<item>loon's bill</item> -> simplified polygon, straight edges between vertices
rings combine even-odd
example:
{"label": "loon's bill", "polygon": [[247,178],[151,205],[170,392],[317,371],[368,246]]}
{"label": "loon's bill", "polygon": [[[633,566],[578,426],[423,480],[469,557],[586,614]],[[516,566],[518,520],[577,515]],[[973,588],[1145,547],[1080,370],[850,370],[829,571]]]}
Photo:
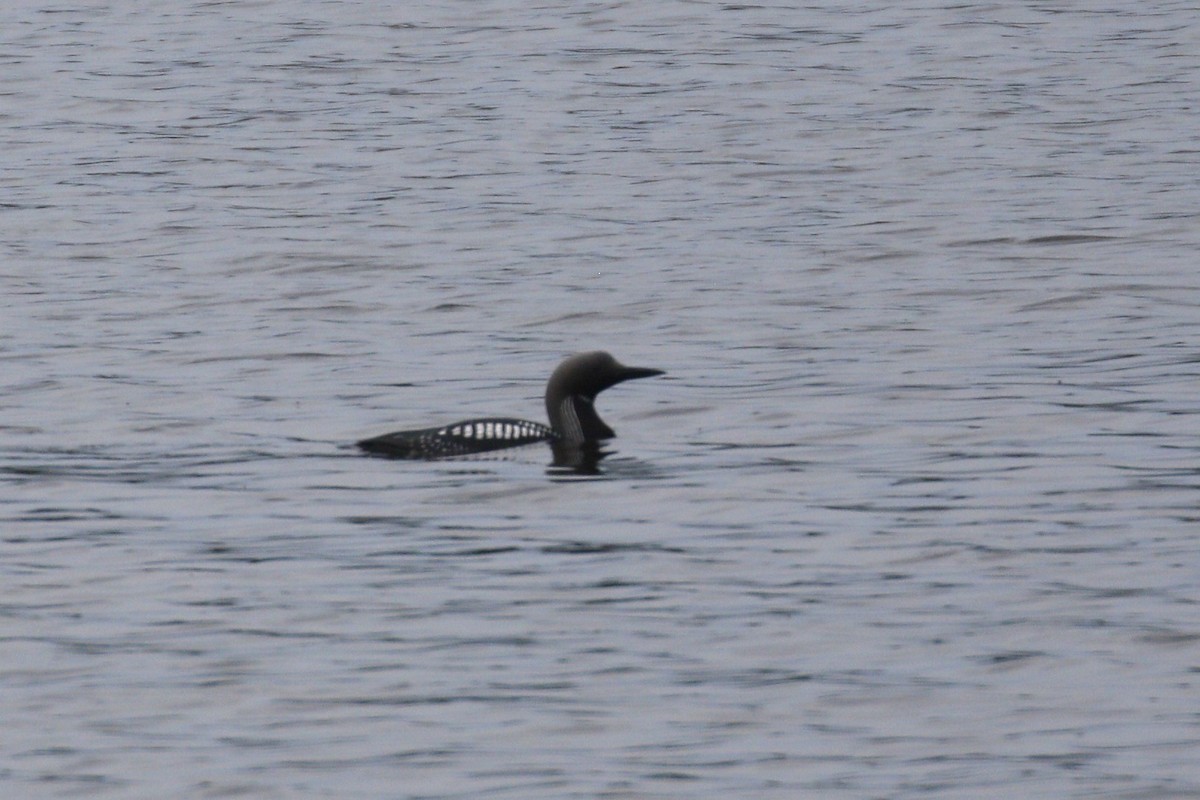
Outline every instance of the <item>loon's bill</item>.
{"label": "loon's bill", "polygon": [[666,374],[656,369],[624,366],[606,352],[595,351],[574,355],[562,362],[550,376],[545,395],[545,403],[550,426],[519,419],[494,417],[468,420],[445,426],[395,432],[358,441],[357,446],[368,453],[401,459],[434,459],[475,454],[536,443],[581,444],[612,438],[616,434],[596,413],[593,403],[597,394],[623,381]]}

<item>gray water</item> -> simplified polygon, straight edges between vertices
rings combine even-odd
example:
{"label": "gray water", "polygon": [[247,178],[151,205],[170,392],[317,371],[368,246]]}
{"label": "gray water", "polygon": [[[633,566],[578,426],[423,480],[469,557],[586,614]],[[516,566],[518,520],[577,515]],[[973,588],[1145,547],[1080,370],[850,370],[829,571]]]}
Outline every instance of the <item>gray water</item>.
{"label": "gray water", "polygon": [[[0,11],[0,289],[0,794],[5,798],[951,798],[1200,796],[1200,443],[1196,439],[1200,361],[1200,23],[1190,3],[831,4],[828,8],[671,1],[651,3],[139,3],[6,4]],[[364,458],[347,445],[364,436],[484,414],[540,418],[543,381],[562,356],[590,348],[669,374],[612,388],[597,405],[618,434],[599,476],[555,472],[541,446],[487,459],[423,463]]]}

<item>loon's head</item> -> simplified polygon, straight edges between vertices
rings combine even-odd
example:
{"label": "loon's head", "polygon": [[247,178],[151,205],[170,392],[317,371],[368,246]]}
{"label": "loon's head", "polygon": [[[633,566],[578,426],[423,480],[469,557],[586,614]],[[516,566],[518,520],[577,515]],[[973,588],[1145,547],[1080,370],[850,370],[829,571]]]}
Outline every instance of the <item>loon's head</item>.
{"label": "loon's head", "polygon": [[599,417],[593,407],[595,396],[602,391],[626,380],[662,375],[663,371],[656,369],[624,366],[605,351],[592,351],[571,356],[558,366],[549,379],[545,397],[546,409],[552,427],[561,440],[571,442],[584,442],[612,438],[616,434]]}

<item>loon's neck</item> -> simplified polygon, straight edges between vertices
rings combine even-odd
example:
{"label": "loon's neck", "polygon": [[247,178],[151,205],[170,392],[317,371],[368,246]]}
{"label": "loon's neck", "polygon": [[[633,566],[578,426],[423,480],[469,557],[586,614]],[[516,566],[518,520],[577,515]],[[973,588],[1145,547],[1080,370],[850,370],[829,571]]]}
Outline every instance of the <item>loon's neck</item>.
{"label": "loon's neck", "polygon": [[615,437],[615,433],[598,415],[594,407],[593,398],[576,394],[564,397],[555,405],[549,409],[551,426],[558,438],[563,441],[574,442],[596,441]]}

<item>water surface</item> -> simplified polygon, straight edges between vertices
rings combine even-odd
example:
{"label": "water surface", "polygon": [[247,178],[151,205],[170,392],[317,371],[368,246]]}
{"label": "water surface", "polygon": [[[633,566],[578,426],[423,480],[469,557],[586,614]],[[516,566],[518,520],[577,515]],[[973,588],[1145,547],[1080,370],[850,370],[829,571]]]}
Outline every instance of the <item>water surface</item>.
{"label": "water surface", "polygon": [[[0,189],[0,380],[0,676],[4,714],[0,783],[5,798],[832,798],[1191,797],[1200,796],[1196,512],[1200,501],[1196,420],[1200,238],[1194,9],[1168,1],[1109,7],[912,4],[816,8],[695,2],[401,6],[296,0],[282,4],[15,5],[0,11],[2,185]],[[409,464],[362,457],[346,445],[363,436],[483,414],[540,418],[543,381],[564,354],[596,347],[669,374],[605,392],[599,410],[619,433],[600,476],[561,475],[540,447],[479,460]]]}

